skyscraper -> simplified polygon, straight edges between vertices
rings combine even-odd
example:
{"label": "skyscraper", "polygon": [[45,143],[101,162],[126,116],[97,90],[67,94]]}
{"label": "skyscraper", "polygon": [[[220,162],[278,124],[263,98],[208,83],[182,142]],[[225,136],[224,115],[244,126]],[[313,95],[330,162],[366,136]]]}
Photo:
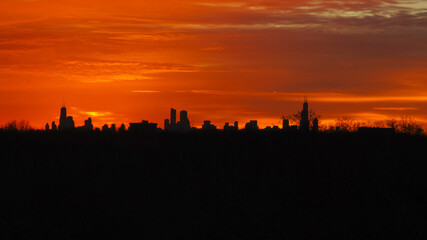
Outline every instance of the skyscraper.
{"label": "skyscraper", "polygon": [[67,112],[65,106],[62,106],[60,113],[59,130],[64,130],[65,128],[66,123],[67,119]]}
{"label": "skyscraper", "polygon": [[246,123],[245,126],[245,130],[254,131],[258,131],[259,129],[258,125],[257,124],[257,120],[250,120],[250,122]]}
{"label": "skyscraper", "polygon": [[66,106],[62,106],[60,116],[60,122],[58,128],[58,129],[62,131],[63,130],[74,129],[75,125],[74,126],[74,121],[72,116],[67,116]]}
{"label": "skyscraper", "polygon": [[289,120],[284,118],[283,121],[282,125],[283,123],[282,129],[285,130],[289,130],[290,126],[290,124]]}
{"label": "skyscraper", "polygon": [[301,112],[300,129],[302,131],[309,131],[309,127],[310,123],[309,120],[308,103],[306,98],[304,99],[303,108]]}
{"label": "skyscraper", "polygon": [[84,126],[85,130],[89,130],[92,131],[93,129],[92,119],[89,117],[86,121],[85,119],[85,123]]}
{"label": "skyscraper", "polygon": [[164,122],[164,130],[169,130],[169,128],[170,124],[169,119],[165,119]]}
{"label": "skyscraper", "polygon": [[179,130],[183,131],[187,131],[191,129],[190,122],[188,118],[187,111],[183,110],[180,113],[180,121],[178,125],[179,129]]}
{"label": "skyscraper", "polygon": [[176,125],[176,110],[172,108],[171,109],[171,119],[170,124],[172,125]]}
{"label": "skyscraper", "polygon": [[313,122],[312,131],[314,132],[318,132],[319,128],[319,122],[318,118],[314,118]]}
{"label": "skyscraper", "polygon": [[183,110],[180,112],[180,120],[181,124],[186,124],[188,121],[188,115],[187,111]]}
{"label": "skyscraper", "polygon": [[57,131],[58,129],[57,130],[57,126],[54,120],[52,123],[52,131]]}

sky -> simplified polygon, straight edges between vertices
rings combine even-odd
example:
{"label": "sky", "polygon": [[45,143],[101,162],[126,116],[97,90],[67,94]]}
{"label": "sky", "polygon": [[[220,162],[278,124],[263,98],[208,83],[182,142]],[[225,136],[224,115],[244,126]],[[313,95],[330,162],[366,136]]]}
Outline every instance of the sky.
{"label": "sky", "polygon": [[309,107],[321,116],[320,123],[327,123],[344,116],[363,121],[372,121],[410,116],[427,127],[427,0],[339,0],[333,1],[311,0],[253,0],[249,1],[135,0],[9,0],[0,2],[0,126],[11,120],[28,120],[34,128],[43,128],[47,122],[59,121],[60,106],[64,103],[78,126],[83,125],[85,119],[92,117],[94,125],[130,123],[149,120],[163,126],[163,119],[168,118],[171,106],[179,111],[186,109],[192,126],[201,126],[206,119],[221,127],[227,122],[239,121],[242,125],[252,119],[257,119],[261,127],[281,124],[281,116],[295,113],[301,109],[304,97],[308,97]]}

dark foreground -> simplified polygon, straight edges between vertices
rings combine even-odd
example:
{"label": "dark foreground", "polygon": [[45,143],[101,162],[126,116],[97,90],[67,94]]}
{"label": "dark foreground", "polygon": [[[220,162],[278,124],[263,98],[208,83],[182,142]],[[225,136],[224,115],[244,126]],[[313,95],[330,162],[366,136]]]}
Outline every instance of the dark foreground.
{"label": "dark foreground", "polygon": [[426,236],[427,210],[427,138],[419,136],[363,136],[355,134],[335,135],[320,134],[307,136],[296,134],[225,134],[161,135],[149,136],[133,135],[73,134],[60,135],[41,133],[24,134],[0,133],[0,184],[1,188],[0,223],[0,239],[99,239],[107,237],[122,239],[327,239],[334,237],[345,239],[422,239]]}

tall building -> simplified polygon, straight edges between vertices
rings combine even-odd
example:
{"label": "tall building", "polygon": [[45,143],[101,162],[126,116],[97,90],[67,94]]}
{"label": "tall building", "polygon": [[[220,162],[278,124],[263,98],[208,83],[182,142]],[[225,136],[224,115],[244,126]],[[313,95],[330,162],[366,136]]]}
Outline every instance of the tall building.
{"label": "tall building", "polygon": [[309,121],[308,103],[306,98],[304,99],[303,108],[301,112],[300,129],[302,131],[309,131],[310,122]]}
{"label": "tall building", "polygon": [[75,124],[72,116],[67,116],[66,125],[65,124],[65,129],[73,129],[75,128]]}
{"label": "tall building", "polygon": [[180,112],[180,123],[182,124],[186,124],[188,121],[188,115],[187,111],[183,110]]}
{"label": "tall building", "polygon": [[52,131],[57,131],[58,129],[56,124],[54,120],[52,123]]}
{"label": "tall building", "polygon": [[74,121],[72,116],[67,116],[67,112],[65,106],[62,106],[60,114],[60,121],[58,129],[62,131],[63,130],[75,129],[74,128],[75,126]]}
{"label": "tall building", "polygon": [[289,130],[290,126],[290,124],[289,120],[284,118],[283,120],[283,124],[282,129],[285,130]]}
{"label": "tall building", "polygon": [[318,132],[319,128],[319,123],[318,118],[314,118],[313,122],[312,131],[314,132]]}
{"label": "tall building", "polygon": [[92,131],[93,129],[92,119],[90,117],[86,120],[85,121],[84,128],[85,130],[89,130]]}
{"label": "tall building", "polygon": [[66,125],[67,117],[67,112],[65,106],[62,106],[61,108],[60,115],[59,126],[59,130],[64,130]]}
{"label": "tall building", "polygon": [[125,132],[126,128],[124,124],[122,123],[119,129],[119,133],[122,134]]}
{"label": "tall building", "polygon": [[164,122],[164,130],[168,130],[170,126],[170,124],[169,119],[165,119]]}
{"label": "tall building", "polygon": [[246,123],[245,128],[245,130],[254,131],[258,131],[259,129],[258,125],[257,124],[257,120],[250,120],[250,122]]}
{"label": "tall building", "polygon": [[187,111],[183,110],[180,113],[180,123],[179,121],[178,126],[179,130],[183,131],[187,131],[191,129],[190,122],[188,118],[188,116]]}
{"label": "tall building", "polygon": [[202,130],[209,131],[215,130],[218,128],[215,125],[211,124],[212,123],[208,120],[204,121],[204,123],[202,127]]}
{"label": "tall building", "polygon": [[170,125],[176,125],[176,110],[172,108],[171,109],[171,114]]}

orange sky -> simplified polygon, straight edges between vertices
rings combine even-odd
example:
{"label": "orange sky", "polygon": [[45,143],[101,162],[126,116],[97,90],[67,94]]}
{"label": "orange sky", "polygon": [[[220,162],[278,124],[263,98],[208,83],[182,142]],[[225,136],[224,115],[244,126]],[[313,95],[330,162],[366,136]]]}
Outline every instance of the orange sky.
{"label": "orange sky", "polygon": [[406,0],[341,0],[336,1],[302,0],[297,1],[277,0],[227,1],[153,0],[89,0],[7,0],[0,3],[0,125],[14,119],[28,119],[33,127],[42,128],[46,122],[57,121],[63,98],[77,125],[82,125],[85,119],[91,115],[96,126],[106,123],[138,122],[146,118],[163,126],[163,119],[169,117],[169,107],[188,110],[191,124],[199,127],[207,118],[220,127],[227,121],[240,121],[242,125],[251,119],[258,119],[261,126],[279,125],[281,116],[291,114],[301,109],[303,97],[308,96],[310,106],[326,121],[342,116],[349,116],[361,120],[378,120],[393,116],[411,115],[422,124],[427,125],[427,2]]}

